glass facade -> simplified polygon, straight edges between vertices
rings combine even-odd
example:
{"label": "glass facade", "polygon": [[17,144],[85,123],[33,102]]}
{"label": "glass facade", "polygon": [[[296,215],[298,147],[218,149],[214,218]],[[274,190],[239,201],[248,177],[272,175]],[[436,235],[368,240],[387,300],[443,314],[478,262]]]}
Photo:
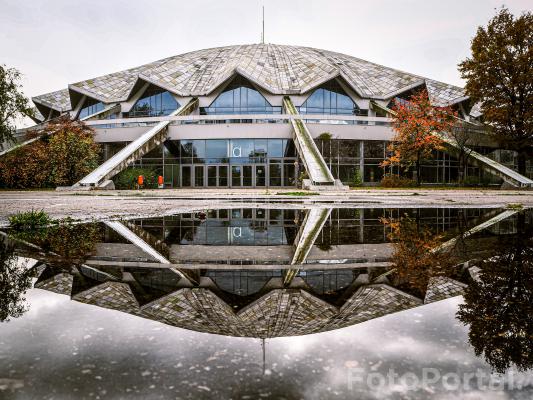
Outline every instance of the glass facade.
{"label": "glass facade", "polygon": [[[303,166],[299,164],[294,143],[291,139],[240,139],[228,139],[168,140],[135,162],[134,166],[148,167],[164,177],[165,187],[271,187],[296,186],[298,173],[303,171]],[[353,184],[357,171],[365,184],[379,184],[385,172],[380,165],[387,155],[387,141],[364,141],[340,139],[316,139],[315,141],[334,177],[346,184]],[[432,158],[422,161],[421,176],[422,183],[447,184],[457,182],[459,174],[459,163],[457,159],[442,151],[435,151]],[[127,143],[108,143],[104,148],[105,158],[109,158]],[[467,176],[486,179],[479,168],[468,166]],[[403,171],[396,167],[391,172],[413,178],[413,170]]]}
{"label": "glass facade", "polygon": [[178,109],[179,104],[169,92],[153,85],[150,85],[139,100],[135,104],[127,115],[129,117],[148,117],[165,116]]}
{"label": "glass facade", "polygon": [[315,90],[300,107],[298,107],[300,114],[319,114],[342,115],[368,115],[368,110],[361,110],[336,81],[331,81]]}
{"label": "glass facade", "polygon": [[202,107],[199,112],[203,115],[238,114],[281,114],[281,107],[277,107],[273,106],[264,98],[262,94],[253,87],[249,81],[241,77],[236,77],[213,102],[209,107]]}
{"label": "glass facade", "polygon": [[[296,186],[298,174],[304,171],[304,167],[299,163],[293,140],[289,139],[238,139],[210,139],[168,140],[135,162],[134,166],[154,169],[155,174],[163,176],[165,187],[273,187]],[[314,139],[317,146],[334,177],[349,185],[354,183],[357,173],[366,185],[378,185],[385,171],[380,165],[387,155],[387,141],[365,141],[341,139]],[[459,161],[445,152],[435,151],[432,157],[421,162],[421,182],[431,184],[445,184],[456,183],[459,178]],[[491,183],[499,183],[491,180],[478,167],[468,166],[467,176]],[[108,143],[104,148],[104,157],[109,158],[127,143]],[[404,171],[395,166],[390,172],[414,179],[414,168]]]}
{"label": "glass facade", "polygon": [[103,103],[96,100],[95,99],[87,98],[84,103],[78,115],[78,119],[81,119],[94,114],[98,112],[103,110],[105,106],[104,105]]}
{"label": "glass facade", "polygon": [[[366,141],[335,139],[324,140],[316,139],[315,142],[335,178],[346,184],[353,184],[356,171],[359,171],[365,184],[379,184],[385,171],[380,165],[387,155],[387,141]],[[459,161],[451,155],[441,151],[435,151],[430,159],[423,160],[421,166],[421,182],[426,183],[443,184],[456,183],[459,175]],[[468,167],[468,176],[472,176],[480,179],[483,178],[482,171],[476,167]],[[396,166],[391,172],[413,178],[413,170],[402,171]]]}
{"label": "glass facade", "polygon": [[293,141],[289,139],[239,139],[182,140],[178,141],[168,140],[164,143],[142,157],[133,165],[151,168],[155,170],[156,174],[164,176],[165,187],[247,187],[294,186],[296,177],[296,151]]}

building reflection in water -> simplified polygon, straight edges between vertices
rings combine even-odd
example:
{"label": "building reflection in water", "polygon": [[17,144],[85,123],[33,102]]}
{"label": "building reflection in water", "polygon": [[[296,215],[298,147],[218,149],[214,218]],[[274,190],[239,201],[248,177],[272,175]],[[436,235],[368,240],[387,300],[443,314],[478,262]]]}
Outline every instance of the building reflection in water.
{"label": "building reflection in water", "polygon": [[[465,293],[465,302],[458,314],[460,320],[470,326],[470,340],[477,354],[483,354],[489,363],[500,371],[512,364],[524,369],[532,367],[533,341],[531,310],[533,290],[533,226],[531,213],[489,209],[285,209],[245,209],[210,210],[205,219],[193,214],[107,223],[71,226],[37,234],[8,232],[3,238],[3,250],[11,246],[16,254],[37,259],[39,263],[32,269],[25,269],[22,278],[6,267],[12,259],[7,250],[2,252],[3,272],[2,279],[7,282],[10,275],[18,283],[1,292],[3,320],[10,312],[14,318],[23,312],[20,300],[27,287],[23,284],[31,274],[37,278],[34,287],[70,296],[73,300],[128,313],[178,327],[216,334],[262,338],[301,335],[337,329]],[[73,240],[64,240],[67,233]]]}

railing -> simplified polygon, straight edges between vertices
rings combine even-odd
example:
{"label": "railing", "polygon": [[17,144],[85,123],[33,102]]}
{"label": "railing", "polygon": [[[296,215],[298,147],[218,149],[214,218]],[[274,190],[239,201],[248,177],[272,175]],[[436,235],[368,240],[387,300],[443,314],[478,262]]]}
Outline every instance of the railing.
{"label": "railing", "polygon": [[138,118],[127,118],[108,120],[97,120],[85,121],[86,124],[95,128],[106,129],[127,127],[152,126],[163,121],[170,121],[170,125],[207,124],[221,124],[244,123],[256,124],[273,123],[278,123],[287,124],[293,120],[301,120],[306,123],[332,124],[347,125],[361,125],[390,126],[391,118],[336,115],[302,115],[280,114],[276,115],[266,114],[255,114],[251,115],[243,114],[229,114],[227,115],[197,115],[175,116],[148,117]]}

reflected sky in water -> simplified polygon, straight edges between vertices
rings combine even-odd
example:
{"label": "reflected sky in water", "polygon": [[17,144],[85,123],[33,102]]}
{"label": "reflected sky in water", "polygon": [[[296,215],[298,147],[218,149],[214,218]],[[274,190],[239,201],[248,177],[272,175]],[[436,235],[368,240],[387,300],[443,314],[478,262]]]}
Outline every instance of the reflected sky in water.
{"label": "reflected sky in water", "polygon": [[[454,318],[460,298],[454,298],[335,331],[297,337],[266,339],[266,371],[263,375],[261,343],[259,339],[230,337],[201,333],[173,327],[133,316],[71,301],[68,297],[33,288],[27,296],[31,306],[27,314],[0,327],[1,386],[17,387],[16,391],[2,390],[4,395],[22,398],[119,398],[127,395],[133,398],[166,398],[174,396],[185,398],[308,398],[312,399],[356,397],[382,399],[405,395],[401,386],[385,387],[381,392],[370,391],[361,384],[354,384],[353,390],[348,390],[349,370],[355,368],[386,373],[391,367],[399,374],[410,372],[420,374],[423,367],[438,368],[443,372],[471,372],[479,368],[490,372],[490,367],[474,355],[468,344],[467,329]],[[486,399],[529,399],[533,394],[533,386],[520,391],[476,393]],[[432,391],[444,398],[466,398],[462,390],[447,392],[437,386],[429,391],[421,390],[409,393],[409,398],[428,398]],[[473,387],[468,393],[475,398],[476,392]],[[527,379],[527,373],[522,373],[522,379]]]}

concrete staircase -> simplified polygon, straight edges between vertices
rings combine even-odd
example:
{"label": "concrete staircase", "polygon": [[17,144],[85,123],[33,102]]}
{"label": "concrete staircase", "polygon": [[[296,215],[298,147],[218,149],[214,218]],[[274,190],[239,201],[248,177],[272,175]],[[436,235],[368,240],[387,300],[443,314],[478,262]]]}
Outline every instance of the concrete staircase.
{"label": "concrete staircase", "polygon": [[[510,168],[501,164],[494,160],[472,150],[468,149],[469,157],[468,161],[482,169],[490,174],[498,176],[511,186],[519,188],[524,188],[533,187],[533,180],[530,179],[522,175]],[[454,139],[442,134],[435,134],[442,139],[451,154],[459,151],[460,147]]]}
{"label": "concrete staircase", "polygon": [[[330,215],[332,210],[331,208],[311,208],[306,216],[294,241],[296,248],[290,265],[300,265],[304,264],[310,251],[323,227]],[[283,281],[285,285],[289,285],[293,278],[298,274],[299,268],[291,268],[285,271]]]}
{"label": "concrete staircase", "polygon": [[[304,180],[304,188],[315,190],[341,190],[346,189],[339,180],[335,180],[326,163],[316,145],[307,127],[302,119],[291,119],[294,135],[294,141],[296,148],[309,176],[309,180]],[[283,101],[284,107],[287,113],[295,116],[299,115],[294,105],[289,97],[285,97]]]}
{"label": "concrete staircase", "polygon": [[190,283],[198,284],[199,282],[194,279],[194,271],[190,270],[183,270],[174,266],[168,258],[163,255],[123,223],[118,221],[104,221],[104,224],[126,239],[145,253],[152,257],[157,262],[163,264],[164,267],[170,267],[170,270],[186,280]]}
{"label": "concrete staircase", "polygon": [[[74,189],[81,188],[114,188],[110,179],[147,153],[166,140],[167,136],[167,128],[171,121],[161,121],[125,147],[89,174],[83,178],[73,186]],[[169,116],[188,115],[197,107],[198,101],[195,97],[191,101],[174,112]]]}

